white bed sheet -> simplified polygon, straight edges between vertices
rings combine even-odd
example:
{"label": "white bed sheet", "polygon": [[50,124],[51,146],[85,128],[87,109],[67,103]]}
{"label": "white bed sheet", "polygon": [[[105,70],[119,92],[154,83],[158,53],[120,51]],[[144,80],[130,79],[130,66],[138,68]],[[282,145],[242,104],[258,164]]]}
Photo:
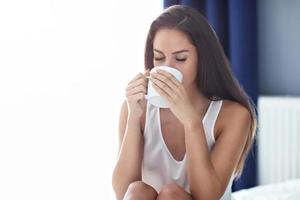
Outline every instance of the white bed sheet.
{"label": "white bed sheet", "polygon": [[254,188],[245,189],[232,193],[233,199],[234,200],[300,200],[300,179],[293,179],[295,180],[290,180],[278,183],[253,187]]}

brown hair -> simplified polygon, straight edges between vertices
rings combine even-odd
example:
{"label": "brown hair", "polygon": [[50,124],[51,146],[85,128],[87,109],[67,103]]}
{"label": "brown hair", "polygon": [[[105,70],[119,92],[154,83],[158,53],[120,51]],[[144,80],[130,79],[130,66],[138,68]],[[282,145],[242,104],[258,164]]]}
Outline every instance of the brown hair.
{"label": "brown hair", "polygon": [[197,48],[198,66],[196,80],[198,88],[204,96],[211,100],[228,99],[239,103],[248,109],[251,114],[251,128],[249,131],[245,147],[244,148],[235,171],[236,178],[241,176],[245,161],[253,142],[256,133],[257,125],[257,121],[255,104],[243,89],[233,75],[229,62],[216,34],[203,15],[198,11],[188,6],[180,5],[175,5],[168,8],[152,22],[146,41],[145,52],[145,69],[149,69],[153,68],[153,42],[156,32],[160,29],[174,29],[182,32],[186,34],[190,41]]}

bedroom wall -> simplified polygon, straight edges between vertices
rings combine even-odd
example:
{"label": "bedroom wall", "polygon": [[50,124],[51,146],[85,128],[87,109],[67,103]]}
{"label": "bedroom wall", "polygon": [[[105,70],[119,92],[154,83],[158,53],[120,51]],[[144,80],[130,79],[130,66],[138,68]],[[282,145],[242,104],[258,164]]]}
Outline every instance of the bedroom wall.
{"label": "bedroom wall", "polygon": [[300,76],[300,11],[299,13],[300,4],[299,0],[262,0],[257,1],[258,11],[258,47],[259,81],[259,88],[260,94],[269,95],[300,95],[300,86],[299,82]]}

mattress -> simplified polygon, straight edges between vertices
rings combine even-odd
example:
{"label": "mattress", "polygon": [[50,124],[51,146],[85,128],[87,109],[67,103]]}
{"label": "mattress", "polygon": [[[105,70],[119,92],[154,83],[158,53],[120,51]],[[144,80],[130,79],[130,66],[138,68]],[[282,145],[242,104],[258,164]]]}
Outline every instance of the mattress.
{"label": "mattress", "polygon": [[232,193],[233,199],[234,200],[300,200],[300,179],[293,179],[295,180],[290,180],[282,182],[265,185],[257,186],[252,188],[240,190]]}

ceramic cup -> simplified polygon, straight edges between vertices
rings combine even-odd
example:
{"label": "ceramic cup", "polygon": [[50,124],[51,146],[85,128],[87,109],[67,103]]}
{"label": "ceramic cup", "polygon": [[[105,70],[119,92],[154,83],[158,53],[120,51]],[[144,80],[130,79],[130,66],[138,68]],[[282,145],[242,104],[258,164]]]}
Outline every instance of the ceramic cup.
{"label": "ceramic cup", "polygon": [[[149,78],[148,80],[148,86],[147,95],[145,95],[145,97],[148,101],[148,102],[157,107],[164,108],[168,108],[169,106],[164,98],[160,96],[158,92],[153,88],[152,83]],[[154,71],[157,69],[164,70],[170,73],[180,82],[182,82],[183,77],[182,73],[178,70],[172,67],[168,66],[157,66],[153,68],[152,68],[150,72]]]}

